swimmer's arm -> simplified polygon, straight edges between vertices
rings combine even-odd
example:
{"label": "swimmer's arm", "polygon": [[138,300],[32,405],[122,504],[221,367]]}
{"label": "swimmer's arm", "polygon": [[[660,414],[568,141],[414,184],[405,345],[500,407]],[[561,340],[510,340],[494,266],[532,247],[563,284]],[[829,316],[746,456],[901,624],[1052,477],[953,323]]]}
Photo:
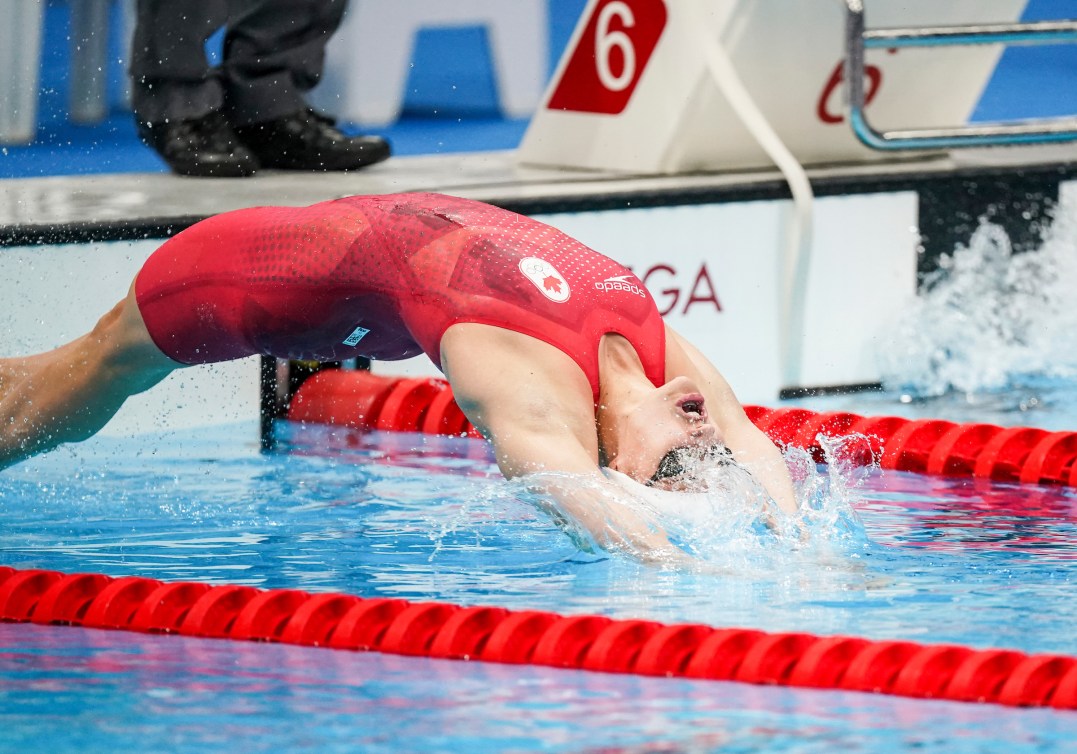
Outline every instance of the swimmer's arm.
{"label": "swimmer's arm", "polygon": [[603,549],[622,553],[645,562],[673,564],[692,560],[689,556],[670,542],[664,530],[643,516],[623,489],[609,481],[598,468],[596,448],[588,447],[588,443],[564,427],[564,419],[546,421],[538,416],[524,417],[518,416],[502,424],[503,417],[496,414],[485,421],[499,467],[507,479],[520,478],[534,491],[551,498],[556,507],[555,516],[564,515],[581,528]]}
{"label": "swimmer's arm", "polygon": [[520,478],[539,494],[547,496],[557,508],[554,517],[565,516],[585,531],[600,546],[646,561],[690,560],[689,556],[670,542],[664,531],[647,521],[625,491],[605,478],[600,469],[592,392],[581,370],[561,351],[517,333],[469,322],[452,326],[442,338],[442,366],[451,383],[456,402],[479,431],[492,442],[501,472],[509,479]]}
{"label": "swimmer's arm", "polygon": [[690,363],[683,369],[701,385],[709,414],[722,434],[724,443],[733,453],[735,459],[755,476],[782,510],[791,515],[798,511],[792,481],[781,453],[771,440],[750,421],[725,378],[696,347],[667,326],[667,344],[671,340],[683,350]]}
{"label": "swimmer's arm", "polygon": [[475,425],[491,441],[499,468],[507,479],[522,479],[534,492],[551,499],[554,519],[565,517],[578,526],[603,549],[623,553],[640,561],[669,564],[691,561],[691,557],[670,542],[664,531],[645,518],[627,497],[628,493],[609,481],[598,468],[597,440],[593,439],[593,420],[574,422],[556,397],[546,401],[532,391],[525,399],[518,393],[480,402],[461,401],[461,406]]}

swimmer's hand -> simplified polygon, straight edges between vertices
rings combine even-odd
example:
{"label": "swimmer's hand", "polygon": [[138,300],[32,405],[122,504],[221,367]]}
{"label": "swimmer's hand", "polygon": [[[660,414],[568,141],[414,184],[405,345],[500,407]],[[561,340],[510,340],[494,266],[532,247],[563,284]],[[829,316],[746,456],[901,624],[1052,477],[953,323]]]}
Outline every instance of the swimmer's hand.
{"label": "swimmer's hand", "polygon": [[670,567],[699,566],[699,561],[671,542],[662,527],[652,518],[647,516],[639,501],[633,501],[625,490],[612,483],[602,473],[574,474],[545,472],[525,476],[522,480],[534,492],[547,499],[547,513],[578,542],[592,541],[604,550],[624,555],[643,563]]}

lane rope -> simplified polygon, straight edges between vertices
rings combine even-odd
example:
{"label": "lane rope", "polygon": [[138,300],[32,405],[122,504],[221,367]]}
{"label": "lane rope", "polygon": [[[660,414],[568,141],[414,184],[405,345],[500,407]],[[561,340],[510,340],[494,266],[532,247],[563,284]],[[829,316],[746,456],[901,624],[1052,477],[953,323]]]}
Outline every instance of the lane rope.
{"label": "lane rope", "polygon": [[[871,417],[845,412],[817,412],[801,408],[771,408],[751,405],[744,407],[749,418],[777,445],[807,449],[819,463],[824,460],[819,438],[859,434],[868,438],[872,455],[863,462],[878,461],[882,468],[935,475],[977,477],[1008,482],[1077,487],[1077,432],[1055,432],[1025,427],[1006,428],[981,422],[964,424],[936,419],[909,419],[893,416]],[[322,370],[305,381],[293,398],[286,417],[297,422],[325,423],[356,428],[481,437],[454,402],[448,382],[440,378],[393,378],[358,370]]]}
{"label": "lane rope", "polygon": [[653,622],[588,615],[565,616],[549,612],[353,596],[286,589],[264,590],[247,586],[161,581],[150,578],[18,569],[0,566],[0,621],[110,629],[211,638],[273,642],[356,651],[370,651],[435,658],[538,665],[605,672],[881,693],[912,697],[1077,710],[1077,657],[870,639]]}

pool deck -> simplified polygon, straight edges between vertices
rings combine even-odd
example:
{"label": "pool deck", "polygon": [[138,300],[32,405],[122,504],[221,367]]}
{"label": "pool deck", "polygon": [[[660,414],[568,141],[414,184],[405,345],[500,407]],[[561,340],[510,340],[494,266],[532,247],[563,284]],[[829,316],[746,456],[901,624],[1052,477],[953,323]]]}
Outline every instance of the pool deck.
{"label": "pool deck", "polygon": [[[550,212],[664,204],[739,201],[788,198],[790,192],[777,169],[737,172],[721,171],[671,175],[648,175],[567,169],[519,164],[514,150],[429,156],[398,157],[359,172],[319,174],[271,171],[245,180],[192,178],[163,173],[117,174],[8,179],[0,183],[0,246],[166,236],[197,220],[224,211],[262,205],[302,205],[350,195],[421,191],[440,192],[486,201],[523,212]],[[931,180],[968,179],[992,176],[1038,175],[1055,182],[1077,177],[1077,144],[981,149],[878,162],[810,167],[806,170],[818,195],[850,194],[913,190]]]}

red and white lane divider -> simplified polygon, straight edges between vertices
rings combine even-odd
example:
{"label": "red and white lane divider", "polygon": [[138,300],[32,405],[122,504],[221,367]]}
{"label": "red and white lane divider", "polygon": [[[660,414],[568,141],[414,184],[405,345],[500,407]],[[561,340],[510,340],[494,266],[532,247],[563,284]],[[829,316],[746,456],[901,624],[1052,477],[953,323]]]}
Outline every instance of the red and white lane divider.
{"label": "red and white lane divider", "polygon": [[[746,406],[748,417],[778,445],[805,448],[822,461],[822,449],[816,437],[860,434],[870,438],[873,453],[883,468],[938,475],[983,477],[1003,481],[1077,487],[1077,432],[1052,432],[1028,427],[1008,428],[982,423],[962,424],[936,419],[913,420],[893,416],[867,417],[845,412],[816,412],[805,409]],[[324,370],[310,377],[298,390],[287,413],[289,420],[332,424],[359,428],[481,437],[455,403],[449,383],[441,378],[396,378],[349,370]]]}
{"label": "red and white lane divider", "polygon": [[0,567],[0,621],[63,625],[364,650],[437,658],[538,665],[598,671],[882,693],[915,697],[1077,710],[1077,658],[1051,654],[1029,655],[1018,651],[816,635],[616,619],[591,615],[562,616],[554,613],[387,599],[366,599],[350,595],[184,582],[166,583],[150,578],[79,574]]}

